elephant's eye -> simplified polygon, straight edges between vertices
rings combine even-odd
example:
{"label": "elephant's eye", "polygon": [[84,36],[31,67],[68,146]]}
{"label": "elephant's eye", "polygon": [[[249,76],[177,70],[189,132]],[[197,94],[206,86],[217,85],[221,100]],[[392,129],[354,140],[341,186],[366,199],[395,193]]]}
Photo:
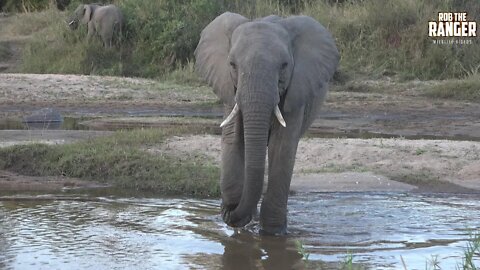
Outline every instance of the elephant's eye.
{"label": "elephant's eye", "polygon": [[236,64],[235,63],[231,61],[230,63],[229,63],[232,68],[236,70]]}
{"label": "elephant's eye", "polygon": [[286,63],[285,61],[283,64],[282,62],[281,68],[282,70],[286,68],[288,65],[287,61]]}

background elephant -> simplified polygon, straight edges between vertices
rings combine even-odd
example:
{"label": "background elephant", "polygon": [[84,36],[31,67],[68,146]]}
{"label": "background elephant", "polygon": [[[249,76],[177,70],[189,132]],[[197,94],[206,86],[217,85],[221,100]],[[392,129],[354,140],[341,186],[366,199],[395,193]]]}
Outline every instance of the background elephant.
{"label": "background elephant", "polygon": [[261,19],[250,21],[241,15],[227,12],[217,17],[202,31],[200,40],[195,52],[197,71],[212,87],[224,104],[226,118],[222,124],[221,190],[222,194],[222,217],[227,224],[234,227],[245,226],[252,218],[262,193],[266,153],[268,144],[268,186],[261,205],[260,218],[261,232],[269,234],[285,234],[287,225],[287,203],[290,184],[299,139],[313,121],[326,94],[329,81],[333,76],[339,61],[339,54],[331,34],[318,22],[308,16],[296,16],[285,18],[271,16]]}
{"label": "background elephant", "polygon": [[114,5],[100,6],[95,4],[85,5],[82,4],[78,6],[71,18],[69,20],[69,25],[71,29],[75,30],[80,22],[83,24],[87,24],[88,28],[88,32],[87,36],[89,40],[96,33],[100,35],[103,41],[104,47],[112,47],[113,37],[115,33],[120,37],[122,33],[123,23],[123,16],[121,10]]}

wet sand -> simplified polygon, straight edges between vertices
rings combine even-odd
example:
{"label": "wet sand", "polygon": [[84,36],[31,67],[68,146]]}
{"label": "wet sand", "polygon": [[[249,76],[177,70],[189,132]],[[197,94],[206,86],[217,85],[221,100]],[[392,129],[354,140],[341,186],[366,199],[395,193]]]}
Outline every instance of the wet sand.
{"label": "wet sand", "polygon": [[[307,136],[320,137],[303,139],[299,146],[292,185],[293,190],[328,191],[402,191],[419,190],[427,192],[468,192],[480,189],[480,147],[479,143],[480,137],[480,103],[448,100],[433,100],[420,95],[422,85],[436,82],[414,82],[400,83],[384,80],[379,82],[363,81],[364,86],[375,83],[376,87],[385,88],[383,93],[353,92],[334,85],[318,119],[314,122]],[[44,107],[56,108],[63,116],[96,118],[82,122],[87,128],[103,130],[144,127],[160,128],[180,125],[210,127],[209,133],[219,134],[218,124],[221,120],[222,109],[215,96],[208,87],[191,87],[144,79],[94,76],[23,74],[0,74],[0,118],[20,118]],[[30,143],[60,144],[107,134],[95,131],[72,131],[19,130],[15,131],[0,131],[0,146]],[[163,145],[151,147],[145,150],[154,154],[164,151],[187,156],[193,152],[213,159],[218,165],[220,153],[220,137],[211,135],[172,138]]]}

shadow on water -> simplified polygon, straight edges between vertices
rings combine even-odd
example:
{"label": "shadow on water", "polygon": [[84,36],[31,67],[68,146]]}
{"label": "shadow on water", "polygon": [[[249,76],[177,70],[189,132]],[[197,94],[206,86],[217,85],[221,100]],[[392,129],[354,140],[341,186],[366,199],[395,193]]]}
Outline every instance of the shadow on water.
{"label": "shadow on water", "polygon": [[471,231],[480,228],[480,222],[477,217],[480,210],[480,199],[472,195],[373,194],[358,193],[300,194],[291,197],[289,204],[289,223],[290,233],[288,237],[267,237],[258,235],[258,224],[254,223],[245,230],[236,231],[224,225],[219,215],[219,200],[168,198],[90,195],[83,193],[64,195],[31,195],[30,199],[18,195],[0,198],[0,268],[23,269],[53,268],[60,269],[140,269],[338,269],[348,254],[352,254],[354,263],[362,269],[402,269],[400,255],[404,258],[409,269],[425,269],[425,265],[433,255],[437,255],[442,269],[454,269],[460,261]]}

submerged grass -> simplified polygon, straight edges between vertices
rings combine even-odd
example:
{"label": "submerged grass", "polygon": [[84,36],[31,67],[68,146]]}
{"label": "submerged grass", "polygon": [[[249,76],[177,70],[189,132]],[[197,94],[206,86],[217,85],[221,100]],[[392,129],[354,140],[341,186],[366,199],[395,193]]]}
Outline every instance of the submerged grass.
{"label": "submerged grass", "polygon": [[480,231],[479,233],[475,233],[471,235],[470,240],[467,245],[467,246],[464,251],[464,256],[463,256],[461,264],[459,266],[460,269],[468,270],[472,270],[479,269],[480,265],[475,265],[475,260],[479,261],[480,259]]}
{"label": "submerged grass", "polygon": [[142,150],[149,146],[161,144],[168,136],[182,132],[182,129],[170,130],[150,130],[120,131],[111,136],[92,139],[71,144],[57,145],[34,144],[8,147],[0,149],[0,169],[10,170],[24,174],[39,176],[61,176],[74,177],[93,180],[111,184],[116,187],[134,190],[154,191],[160,194],[171,195],[219,196],[218,180],[219,172],[218,167],[204,158],[181,159],[165,154],[154,155]]}

